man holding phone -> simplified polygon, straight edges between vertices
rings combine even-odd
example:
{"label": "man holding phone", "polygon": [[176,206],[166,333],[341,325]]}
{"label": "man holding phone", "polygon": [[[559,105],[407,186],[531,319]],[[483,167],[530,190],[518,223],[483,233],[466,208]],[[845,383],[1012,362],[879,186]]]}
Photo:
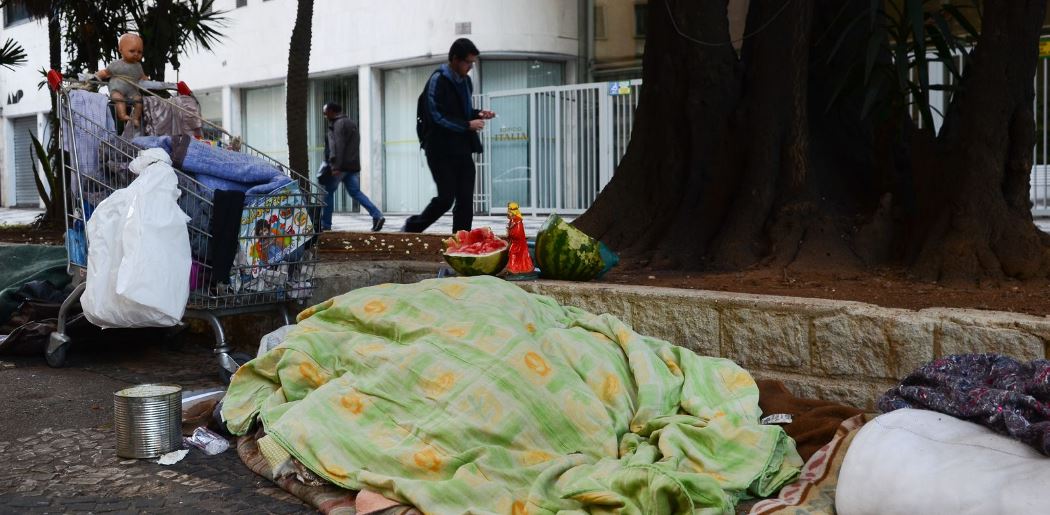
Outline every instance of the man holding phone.
{"label": "man holding phone", "polygon": [[477,61],[480,52],[469,39],[461,38],[452,43],[449,53],[449,61],[432,74],[424,90],[429,127],[423,143],[428,165],[437,187],[437,196],[433,197],[422,213],[408,218],[402,232],[422,232],[451,208],[453,209],[453,232],[471,229],[473,214],[473,194],[475,178],[475,166],[472,154],[483,152],[478,132],[485,128],[485,121],[496,116],[494,112],[474,109],[472,104],[473,86],[469,73]]}

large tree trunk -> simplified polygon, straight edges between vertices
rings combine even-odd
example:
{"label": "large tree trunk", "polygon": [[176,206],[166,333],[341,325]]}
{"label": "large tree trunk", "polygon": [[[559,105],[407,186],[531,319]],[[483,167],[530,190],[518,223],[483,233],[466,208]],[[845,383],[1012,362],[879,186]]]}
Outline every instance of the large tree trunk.
{"label": "large tree trunk", "polygon": [[925,277],[954,281],[961,279],[1046,276],[1050,268],[1050,238],[1033,224],[1028,193],[1035,125],[1032,109],[1034,72],[1037,61],[1039,35],[1046,9],[1046,0],[1021,0],[1005,2],[986,2],[981,35],[938,140],[932,141],[928,133],[916,135],[915,168],[917,210],[912,231],[907,240],[907,256],[915,271]]}
{"label": "large tree trunk", "polygon": [[[907,126],[903,116],[862,117],[865,90],[849,91],[828,109],[850,52],[829,51],[838,35],[827,35],[844,3],[831,0],[751,0],[741,55],[737,56],[730,44],[724,1],[676,2],[652,0],[643,72],[643,85],[632,140],[614,178],[576,225],[624,254],[656,267],[738,270],[756,265],[838,271],[888,264],[908,267],[925,276],[996,277],[1046,275],[1046,240],[1032,223],[1026,199],[1032,135],[1031,101],[1034,54],[1045,1],[1005,2],[986,7],[985,34],[976,53],[942,142],[920,132],[909,140],[893,129]],[[866,30],[850,31],[838,47],[866,46]],[[850,0],[839,19],[860,16],[871,2]],[[973,258],[960,268],[953,261],[966,252]]]}
{"label": "large tree trunk", "polygon": [[312,31],[313,0],[299,0],[295,24],[291,35],[288,62],[286,110],[287,126],[287,137],[289,148],[289,163],[292,170],[302,173],[305,177],[309,177],[307,129],[307,107],[309,95],[309,81],[308,76]]}

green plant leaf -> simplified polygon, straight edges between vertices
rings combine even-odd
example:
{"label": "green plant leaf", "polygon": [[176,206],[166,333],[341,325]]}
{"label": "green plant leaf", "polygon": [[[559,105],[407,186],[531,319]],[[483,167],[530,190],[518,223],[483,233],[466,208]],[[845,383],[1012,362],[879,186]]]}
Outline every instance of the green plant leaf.
{"label": "green plant leaf", "polygon": [[880,74],[876,76],[871,84],[869,84],[861,110],[861,118],[867,118],[878,96],[885,81],[885,76]]}
{"label": "green plant leaf", "polygon": [[857,16],[849,22],[839,35],[839,36],[829,52],[827,62],[830,64],[835,57],[839,49],[851,32],[853,28],[864,16]]}
{"label": "green plant leaf", "polygon": [[969,36],[975,40],[979,38],[979,33],[975,27],[970,22],[963,12],[957,7],[949,3],[942,6],[942,9],[947,13],[952,16],[955,21],[966,31]]}
{"label": "green plant leaf", "polygon": [[825,110],[825,113],[829,113],[836,103],[839,97],[842,93],[852,81],[853,74],[852,72],[856,65],[856,61],[850,61],[846,68],[835,80],[834,86]]}
{"label": "green plant leaf", "polygon": [[923,122],[923,127],[932,130],[934,126],[928,96],[928,90],[924,90],[917,84],[911,83],[909,88],[913,98],[913,102],[919,111],[919,114]]}
{"label": "green plant leaf", "polygon": [[864,84],[868,83],[875,66],[877,57],[880,52],[884,47],[884,43],[886,39],[886,31],[880,27],[873,32],[869,39],[865,57],[864,78]]}
{"label": "green plant leaf", "polygon": [[2,47],[0,47],[0,67],[4,67],[12,69],[25,63],[27,59],[27,55],[22,47],[12,39],[8,38]]}
{"label": "green plant leaf", "polygon": [[[45,205],[47,211],[50,211],[54,199],[51,197],[51,193],[55,191],[52,170],[47,154],[33,132],[29,129],[31,139],[30,158],[33,174],[34,181],[38,192]],[[48,181],[48,189],[44,184],[41,180],[37,165],[37,160],[39,160],[43,174]]]}
{"label": "green plant leaf", "polygon": [[55,191],[58,178],[54,172],[53,161],[53,156],[47,152],[40,141],[35,136],[31,134],[32,142],[38,160],[40,161],[44,176],[47,180],[52,192]]}
{"label": "green plant leaf", "polygon": [[[836,26],[839,19],[843,15],[850,4],[849,2],[842,2],[842,6],[834,16],[823,33],[817,38],[813,44],[813,46],[817,46],[821,44],[824,38],[828,36]],[[860,16],[863,16],[863,12]]]}
{"label": "green plant leaf", "polygon": [[931,31],[930,38],[937,51],[938,60],[950,71],[955,78],[961,79],[961,75],[955,62],[954,55],[951,42],[954,42],[954,38],[951,34],[949,29],[943,18],[939,16],[935,16],[934,18],[937,31]]}

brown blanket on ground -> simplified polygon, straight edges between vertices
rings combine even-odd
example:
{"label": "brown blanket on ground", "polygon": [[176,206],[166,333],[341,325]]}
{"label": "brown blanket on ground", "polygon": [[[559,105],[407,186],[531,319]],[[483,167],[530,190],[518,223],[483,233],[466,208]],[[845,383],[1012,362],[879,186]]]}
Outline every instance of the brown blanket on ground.
{"label": "brown blanket on ground", "polygon": [[[237,441],[237,452],[243,463],[253,472],[272,481],[281,488],[326,515],[422,515],[420,511],[412,507],[390,501],[377,494],[368,492],[360,496],[358,492],[344,489],[322,480],[313,480],[311,485],[298,480],[295,473],[274,478],[267,460],[260,452],[257,441],[266,433],[260,427],[258,430],[239,437]],[[312,476],[303,466],[301,473]]]}
{"label": "brown blanket on ground", "polygon": [[754,503],[747,513],[754,515],[789,514],[793,515],[812,514],[834,514],[838,475],[848,450],[854,438],[863,426],[876,415],[865,414],[850,418],[840,425],[831,441],[816,452],[807,462],[803,468],[798,481],[784,487],[776,498],[760,500]]}
{"label": "brown blanket on ground", "polygon": [[842,422],[856,415],[864,413],[863,410],[827,401],[800,398],[790,393],[782,382],[775,380],[757,380],[760,393],[759,404],[764,416],[781,413],[792,414],[792,423],[783,426],[787,434],[795,440],[798,453],[806,461],[819,449],[831,441]]}

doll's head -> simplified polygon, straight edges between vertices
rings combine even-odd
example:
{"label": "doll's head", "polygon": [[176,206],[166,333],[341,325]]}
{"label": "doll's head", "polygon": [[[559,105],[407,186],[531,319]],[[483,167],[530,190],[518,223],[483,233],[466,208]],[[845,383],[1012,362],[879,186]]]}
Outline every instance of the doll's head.
{"label": "doll's head", "polygon": [[266,220],[262,219],[258,219],[255,224],[253,231],[255,236],[260,238],[270,236],[270,224]]}
{"label": "doll's head", "polygon": [[519,206],[517,203],[512,201],[508,203],[507,207],[508,211],[508,219],[518,218],[522,217],[521,216]]}
{"label": "doll's head", "polygon": [[143,40],[139,35],[131,33],[125,33],[118,39],[118,49],[121,56],[122,60],[130,64],[141,62],[143,51]]}

